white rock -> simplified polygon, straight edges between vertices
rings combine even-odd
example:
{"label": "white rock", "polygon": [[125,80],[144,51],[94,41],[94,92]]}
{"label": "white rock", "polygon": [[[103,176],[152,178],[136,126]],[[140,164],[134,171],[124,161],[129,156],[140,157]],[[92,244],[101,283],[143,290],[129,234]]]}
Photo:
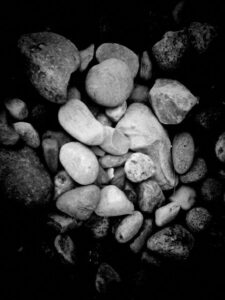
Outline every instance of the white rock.
{"label": "white rock", "polygon": [[125,100],[121,105],[114,108],[107,108],[105,111],[106,115],[110,118],[110,120],[114,122],[118,122],[122,117],[125,113],[127,108],[127,103]]}
{"label": "white rock", "polygon": [[178,214],[180,210],[180,205],[176,203],[173,202],[159,208],[155,211],[155,222],[157,226],[161,227],[169,223],[175,219]]}
{"label": "white rock", "polygon": [[61,163],[67,172],[72,178],[74,180],[78,183],[82,185],[87,185],[93,183],[97,178],[99,171],[99,164],[97,159],[93,152],[87,147],[78,142],[71,142],[62,146],[60,150],[59,158]]}
{"label": "white rock", "polygon": [[123,191],[120,190],[120,189],[113,185],[108,185],[101,190],[101,194],[100,201],[95,211],[96,214],[100,216],[107,217],[126,215],[130,214],[134,211],[134,207],[133,205],[127,198]]}
{"label": "white rock", "polygon": [[194,189],[188,186],[184,186],[183,184],[177,191],[176,190],[172,196],[170,196],[169,200],[178,204],[184,210],[188,210],[195,204],[196,200],[196,193]]}

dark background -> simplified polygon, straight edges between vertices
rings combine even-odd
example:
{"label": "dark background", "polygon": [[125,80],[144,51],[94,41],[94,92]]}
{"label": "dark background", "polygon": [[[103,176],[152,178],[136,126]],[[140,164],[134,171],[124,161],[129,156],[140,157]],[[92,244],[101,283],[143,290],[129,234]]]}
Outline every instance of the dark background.
{"label": "dark background", "polygon": [[[174,0],[170,1],[162,0],[135,3],[131,1],[127,4],[113,1],[82,1],[64,1],[60,3],[53,1],[9,1],[1,4],[0,21],[0,33],[1,43],[0,48],[1,98],[21,91],[17,79],[20,73],[20,66],[17,60],[16,43],[19,36],[24,33],[47,30],[53,31],[63,35],[73,41],[80,50],[93,43],[97,44],[106,41],[119,42],[130,47],[137,52],[150,48],[162,35],[165,31],[178,29],[192,21],[206,21],[217,25],[223,34],[225,27],[225,12],[223,8],[223,1],[187,1],[187,6],[181,23],[179,27],[170,20],[169,13],[178,1]],[[1,238],[1,253],[0,267],[2,274],[0,293],[0,299],[14,299],[18,298],[41,299],[69,298],[74,299],[98,299],[88,291],[90,284],[88,280],[90,270],[86,267],[80,267],[79,271],[65,268],[57,264],[50,263],[38,252],[40,236],[35,236],[40,220],[17,220],[16,214],[2,210],[0,216],[3,221],[7,214],[8,222],[1,222],[2,233]],[[208,248],[203,243],[196,254],[197,259],[193,263],[183,266],[172,266],[159,270],[152,268],[144,270],[134,264],[137,269],[135,282],[137,286],[136,290],[128,285],[126,290],[120,292],[121,299],[140,299],[148,298],[153,300],[166,298],[181,299],[193,299],[201,297],[203,299],[224,299],[224,251],[209,252]],[[219,68],[216,73],[217,80],[224,81],[224,54],[222,50],[217,61]],[[27,246],[27,250],[23,253],[19,251],[21,239]],[[120,260],[124,259],[121,253]],[[18,229],[14,227],[19,223]],[[7,229],[3,225],[7,223]],[[205,73],[206,77],[211,75]]]}

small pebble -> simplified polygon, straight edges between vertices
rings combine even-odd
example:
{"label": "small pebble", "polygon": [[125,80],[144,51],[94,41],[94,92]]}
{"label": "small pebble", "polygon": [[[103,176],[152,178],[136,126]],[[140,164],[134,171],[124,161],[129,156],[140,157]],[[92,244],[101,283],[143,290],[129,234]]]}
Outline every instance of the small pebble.
{"label": "small pebble", "polygon": [[135,206],[137,203],[138,197],[134,187],[132,183],[127,180],[125,180],[124,191],[124,192],[131,203],[132,202]]}
{"label": "small pebble", "polygon": [[16,98],[11,98],[4,101],[4,103],[5,107],[11,116],[12,117],[17,120],[20,121],[21,121],[28,117],[28,109],[26,104],[23,100]]}
{"label": "small pebble", "polygon": [[101,239],[107,236],[109,232],[110,227],[110,223],[108,218],[104,217],[97,216],[97,215],[93,213],[89,219],[84,225],[91,233],[93,238],[97,239]]}
{"label": "small pebble", "polygon": [[201,188],[201,192],[202,200],[206,203],[215,203],[223,199],[223,192],[224,190],[222,182],[212,177],[207,177],[202,183]]}
{"label": "small pebble", "polygon": [[118,122],[122,117],[125,113],[127,108],[127,103],[125,100],[121,105],[114,108],[107,108],[105,111],[106,116],[108,116],[111,121],[114,122]]}
{"label": "small pebble", "polygon": [[129,98],[129,102],[148,103],[149,93],[149,87],[145,86],[146,85],[135,84],[131,94]]}
{"label": "small pebble", "polygon": [[157,256],[153,254],[148,252],[149,251],[144,251],[141,256],[141,261],[145,264],[151,265],[155,267],[160,267],[162,263],[162,262]]}
{"label": "small pebble", "polygon": [[215,105],[213,106],[203,107],[195,116],[195,121],[198,126],[202,129],[206,130],[207,131],[212,131],[216,129],[222,125],[223,127],[225,115],[224,105]]}
{"label": "small pebble", "polygon": [[198,103],[198,99],[182,84],[176,80],[168,79],[157,79],[155,83],[151,89],[149,93],[149,100],[152,108],[159,120],[163,124],[178,124],[182,122],[185,118],[189,111]]}
{"label": "small pebble", "polygon": [[85,71],[88,67],[88,66],[92,60],[94,56],[95,47],[94,44],[91,44],[90,46],[85,49],[80,51],[80,53],[81,63],[79,68],[80,72],[81,72]]}
{"label": "small pebble", "polygon": [[99,172],[96,180],[96,184],[101,187],[102,186],[103,186],[109,183],[110,182],[110,178],[107,172],[100,166],[99,167]]}
{"label": "small pebble", "polygon": [[13,127],[18,134],[19,134],[21,139],[29,146],[32,148],[38,148],[40,145],[40,140],[39,135],[38,133],[30,123],[20,121],[22,122],[19,122],[13,123]]}
{"label": "small pebble", "polygon": [[64,193],[57,199],[56,203],[56,207],[62,212],[78,220],[88,220],[96,208],[99,202],[100,198],[100,189],[95,185],[87,185],[89,186],[79,187],[71,190]]}
{"label": "small pebble", "polygon": [[190,231],[191,231],[194,233],[198,233],[206,230],[209,226],[211,222],[212,218],[211,214],[209,212],[206,208],[202,207],[196,207],[194,208],[193,208],[187,213],[186,218],[186,224]]}
{"label": "small pebble", "polygon": [[70,217],[65,215],[59,214],[51,214],[48,216],[48,220],[47,224],[51,227],[55,229],[58,233],[62,234],[74,229],[80,227],[82,223],[73,218]]}
{"label": "small pebble", "polygon": [[47,139],[52,139],[57,140],[59,148],[59,149],[65,144],[74,141],[74,139],[65,132],[63,131],[59,131],[47,130],[42,136],[42,140]]}
{"label": "small pebble", "polygon": [[42,142],[42,148],[45,161],[47,166],[49,170],[52,174],[56,174],[58,170],[59,160],[59,148],[58,143],[56,139],[48,138],[49,139],[44,139]]}
{"label": "small pebble", "polygon": [[188,210],[195,204],[196,200],[196,191],[192,188],[188,186],[184,186],[184,185],[177,190],[169,197],[169,200],[178,205],[184,210]]}
{"label": "small pebble", "polygon": [[112,179],[111,180],[110,184],[117,186],[119,189],[123,190],[124,188],[126,177],[126,175],[123,167],[118,167],[120,168],[115,168],[114,171],[114,175]]}
{"label": "small pebble", "polygon": [[115,289],[115,285],[118,285],[121,281],[120,275],[116,272],[114,268],[112,268],[109,264],[105,263],[101,263],[99,267],[98,268],[95,280],[95,286],[98,293],[103,294],[110,293]]}
{"label": "small pebble", "polygon": [[162,226],[166,225],[174,220],[177,216],[180,210],[180,206],[178,203],[174,202],[173,202],[166,205],[162,206],[155,211],[155,222],[158,227],[162,227]]}
{"label": "small pebble", "polygon": [[112,180],[114,176],[114,168],[109,168],[108,170],[107,168],[107,173],[110,180]]}
{"label": "small pebble", "polygon": [[99,171],[99,166],[98,161],[96,157],[92,151],[87,147],[80,143],[76,142],[71,142],[62,146],[60,150],[59,158],[61,163],[65,169],[72,178],[74,180],[78,183],[82,185],[87,185],[93,183],[97,179]]}
{"label": "small pebble", "polygon": [[107,115],[103,113],[99,113],[96,118],[103,126],[107,126],[112,127],[112,121],[107,117],[109,116],[105,116]]}
{"label": "small pebble", "polygon": [[7,146],[11,146],[16,145],[20,138],[20,135],[16,132],[14,128],[10,127],[8,124],[4,124],[0,123],[0,145]]}
{"label": "small pebble", "polygon": [[151,79],[152,75],[152,63],[150,59],[149,55],[147,51],[144,51],[142,54],[140,64],[139,77],[143,80],[147,81]]}
{"label": "small pebble", "polygon": [[191,166],[194,159],[195,148],[194,141],[190,133],[186,132],[185,132],[178,134],[174,137],[172,147],[172,154],[173,164],[175,171],[179,174],[183,174],[187,172]]}
{"label": "small pebble", "polygon": [[143,225],[138,235],[133,241],[130,245],[130,249],[135,253],[139,253],[143,248],[144,247],[147,240],[151,233],[152,233],[153,229],[153,220],[149,218],[144,220]]}
{"label": "small pebble", "polygon": [[72,99],[76,99],[81,100],[81,94],[79,90],[78,91],[77,87],[73,86],[69,88],[67,93],[67,97],[68,101]]}
{"label": "small pebble", "polygon": [[62,235],[60,234],[55,237],[54,244],[56,250],[58,254],[61,258],[64,263],[68,263],[74,265],[76,261],[77,257],[76,256],[76,249],[74,244],[70,236],[64,234]]}
{"label": "small pebble", "polygon": [[127,198],[123,191],[122,191],[118,188],[117,187],[112,185],[108,185],[101,190],[101,194],[100,201],[95,211],[96,214],[100,216],[106,217],[119,216],[131,214],[134,210],[134,206],[133,205]]}
{"label": "small pebble", "polygon": [[104,168],[108,168],[117,167],[124,165],[127,159],[130,157],[131,153],[127,153],[127,154],[119,156],[118,155],[116,156],[110,155],[106,155],[99,159],[99,161],[100,165]]}
{"label": "small pebble", "polygon": [[204,159],[199,157],[200,158],[196,158],[188,172],[181,176],[180,177],[180,181],[185,184],[197,182],[203,179],[206,175],[208,171],[208,169],[206,163]]}
{"label": "small pebble", "polygon": [[124,167],[127,178],[132,182],[140,182],[145,180],[151,177],[155,174],[156,169],[154,163],[151,158],[147,155],[140,152],[136,152],[131,155],[126,162]]}
{"label": "small pebble", "polygon": [[143,223],[143,215],[138,211],[134,211],[132,214],[124,218],[118,226],[115,232],[115,236],[116,240],[120,243],[126,243],[132,239],[139,231]]}
{"label": "small pebble", "polygon": [[159,185],[154,181],[150,179],[150,180],[143,181],[143,182],[139,184],[138,189],[138,202],[139,208],[142,212],[151,214],[152,213],[165,202],[165,197]]}
{"label": "small pebble", "polygon": [[219,160],[220,161],[223,163],[225,162],[225,132],[223,132],[219,137],[217,140],[215,147],[215,150],[216,156]]}
{"label": "small pebble", "polygon": [[105,156],[105,151],[104,151],[98,146],[94,146],[90,147],[90,148],[96,156],[101,157]]}
{"label": "small pebble", "polygon": [[56,199],[61,195],[66,192],[74,188],[75,187],[75,183],[69,175],[65,170],[62,170],[55,175],[54,180],[54,199]]}

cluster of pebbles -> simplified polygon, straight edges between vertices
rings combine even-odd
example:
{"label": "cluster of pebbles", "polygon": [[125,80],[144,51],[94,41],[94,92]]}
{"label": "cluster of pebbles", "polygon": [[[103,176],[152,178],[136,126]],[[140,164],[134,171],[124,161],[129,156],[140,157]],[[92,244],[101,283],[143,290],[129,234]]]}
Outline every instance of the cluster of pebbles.
{"label": "cluster of pebbles", "polygon": [[[223,107],[201,105],[203,99],[169,73],[181,69],[191,51],[198,58],[208,52],[218,37],[215,27],[206,23],[192,22],[189,26],[179,31],[168,31],[150,50],[136,53],[124,45],[113,43],[93,44],[81,51],[67,38],[53,32],[41,32],[22,35],[17,44],[30,83],[44,100],[30,108],[28,100],[10,97],[1,104],[0,117],[0,191],[11,207],[18,206],[29,212],[38,209],[44,210],[43,232],[51,230],[51,237],[45,246],[45,252],[59,259],[62,264],[79,265],[79,248],[83,241],[89,246],[88,251],[90,268],[94,268],[94,284],[98,293],[106,293],[110,287],[122,282],[123,278],[119,272],[102,253],[113,244],[123,247],[142,264],[160,266],[166,262],[182,262],[190,259],[196,243],[201,234],[210,234],[215,217],[213,213],[224,206],[225,127],[215,133],[212,157],[218,167],[216,173],[211,171],[212,162],[207,159],[200,143],[202,138],[208,137],[225,116]],[[53,105],[57,129],[41,127],[46,115],[45,102]],[[71,81],[71,76],[78,78],[79,87]],[[153,75],[160,71],[160,78]],[[82,231],[82,239],[78,238]]]}

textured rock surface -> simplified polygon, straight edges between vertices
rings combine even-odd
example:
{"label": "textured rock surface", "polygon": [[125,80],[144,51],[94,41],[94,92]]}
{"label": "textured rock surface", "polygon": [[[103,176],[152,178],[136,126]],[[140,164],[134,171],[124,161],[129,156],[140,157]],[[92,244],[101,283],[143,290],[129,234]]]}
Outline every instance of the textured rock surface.
{"label": "textured rock surface", "polygon": [[157,79],[154,85],[151,89],[149,93],[149,100],[152,107],[160,122],[164,124],[178,124],[182,122],[186,116],[189,111],[198,103],[198,99],[182,84],[176,80],[168,79]]}
{"label": "textured rock surface", "polygon": [[51,199],[53,188],[52,182],[48,173],[43,166],[35,152],[31,148],[25,147],[16,150],[0,148],[0,185],[1,195],[10,203],[14,203],[14,201],[24,206],[29,207],[39,205],[44,205],[48,203]]}
{"label": "textured rock surface", "polygon": [[58,34],[50,32],[40,32],[36,33],[26,34],[21,36],[18,42],[18,46],[21,53],[24,56],[28,75],[31,83],[44,98],[55,103],[64,103],[67,99],[67,87],[71,74],[80,66],[80,58],[79,51],[73,43],[64,37]]}

